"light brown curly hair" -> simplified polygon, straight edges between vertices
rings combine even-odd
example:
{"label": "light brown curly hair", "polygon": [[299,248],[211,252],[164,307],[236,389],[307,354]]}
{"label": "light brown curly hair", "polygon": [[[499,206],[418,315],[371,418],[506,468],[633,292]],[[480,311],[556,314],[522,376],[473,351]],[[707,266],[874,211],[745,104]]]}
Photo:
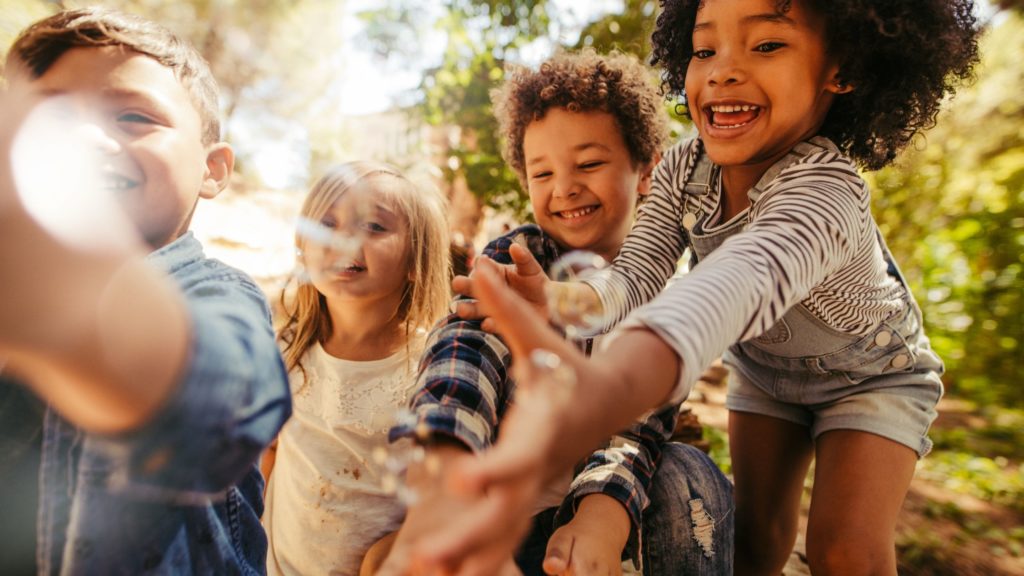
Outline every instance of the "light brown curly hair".
{"label": "light brown curly hair", "polygon": [[542,119],[550,108],[563,108],[572,112],[604,111],[614,117],[634,163],[638,165],[650,162],[663,150],[668,137],[668,123],[662,100],[647,68],[634,56],[615,52],[603,55],[591,49],[578,52],[559,52],[535,69],[523,66],[508,67],[503,84],[492,91],[491,96],[504,143],[503,158],[514,171],[525,189],[525,162],[523,144],[525,130],[531,122]]}

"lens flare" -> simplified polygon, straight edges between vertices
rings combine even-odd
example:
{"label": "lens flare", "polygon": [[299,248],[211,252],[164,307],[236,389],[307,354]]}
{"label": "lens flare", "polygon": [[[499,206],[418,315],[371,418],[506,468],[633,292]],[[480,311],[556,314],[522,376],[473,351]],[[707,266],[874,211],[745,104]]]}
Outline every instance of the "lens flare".
{"label": "lens flare", "polygon": [[138,234],[116,198],[113,188],[104,176],[106,159],[102,149],[97,145],[95,131],[82,122],[71,102],[66,97],[52,97],[40,103],[30,113],[13,141],[11,156],[12,173],[19,200],[31,217],[52,236],[77,249],[102,251],[119,249],[138,241]]}

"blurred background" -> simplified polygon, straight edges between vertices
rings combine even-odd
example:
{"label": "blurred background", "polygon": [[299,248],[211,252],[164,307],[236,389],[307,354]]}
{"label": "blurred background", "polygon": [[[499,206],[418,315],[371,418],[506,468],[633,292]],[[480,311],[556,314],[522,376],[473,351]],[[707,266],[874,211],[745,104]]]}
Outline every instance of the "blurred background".
{"label": "blurred background", "polygon": [[[307,185],[330,164],[360,157],[392,162],[424,185],[439,186],[451,198],[451,226],[464,250],[478,249],[504,229],[530,219],[525,195],[501,160],[488,91],[502,80],[505,63],[536,64],[559,48],[620,49],[647,59],[650,35],[659,7],[655,0],[175,0],[114,0],[94,2],[27,0],[0,0],[0,58],[23,26],[63,8],[96,4],[133,12],[161,22],[192,41],[209,61],[221,87],[226,136],[238,152],[238,173],[230,191],[196,211],[195,229],[214,255],[253,274],[272,298],[293,266],[294,219]],[[923,307],[929,336],[947,364],[947,390],[933,434],[937,451],[921,462],[898,532],[901,574],[1023,574],[1024,570],[1024,90],[1024,0],[980,1],[979,16],[987,28],[975,81],[947,103],[935,127],[918,137],[893,166],[865,175],[874,188],[874,213]],[[718,464],[729,471],[721,387],[699,388],[693,399]],[[691,128],[666,100],[675,138],[691,134]]]}

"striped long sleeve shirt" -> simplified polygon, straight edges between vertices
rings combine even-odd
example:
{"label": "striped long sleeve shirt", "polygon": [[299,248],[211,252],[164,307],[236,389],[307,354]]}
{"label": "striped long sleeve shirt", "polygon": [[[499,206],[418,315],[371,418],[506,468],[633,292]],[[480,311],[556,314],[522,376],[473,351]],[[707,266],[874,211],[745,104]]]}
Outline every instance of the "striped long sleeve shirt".
{"label": "striped long sleeve shirt", "polygon": [[[709,234],[735,222],[720,223],[720,186],[695,199],[683,191],[695,168],[702,146],[698,139],[681,142],[668,151],[656,169],[650,196],[641,207],[639,218],[606,276],[590,282],[621,329],[646,328],[656,333],[677,352],[684,366],[671,401],[683,399],[703,370],[732,344],[759,336],[773,326],[791,307],[800,303],[825,324],[845,334],[864,335],[904,305],[902,285],[890,276],[870,211],[870,192],[851,161],[825,138],[817,137],[768,170],[749,194],[752,206],[734,218],[747,218],[746,226],[701,260],[698,266],[663,290],[685,249],[690,248],[690,234]],[[696,200],[709,218],[702,230],[687,231],[682,222]]]}

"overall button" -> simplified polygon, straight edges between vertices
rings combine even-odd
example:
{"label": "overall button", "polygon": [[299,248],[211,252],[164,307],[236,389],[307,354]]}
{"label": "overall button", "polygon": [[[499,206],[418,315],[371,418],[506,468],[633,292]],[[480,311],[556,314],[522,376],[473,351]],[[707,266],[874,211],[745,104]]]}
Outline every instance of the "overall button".
{"label": "overall button", "polygon": [[691,212],[687,212],[682,219],[682,224],[687,231],[691,230],[695,225],[697,221],[697,215]]}
{"label": "overall button", "polygon": [[875,344],[880,347],[884,347],[889,345],[892,340],[892,336],[891,332],[887,331],[880,331],[876,336],[874,340]]}
{"label": "overall button", "polygon": [[900,369],[906,366],[909,362],[909,357],[905,354],[900,353],[893,358],[891,362],[891,366],[896,369]]}

